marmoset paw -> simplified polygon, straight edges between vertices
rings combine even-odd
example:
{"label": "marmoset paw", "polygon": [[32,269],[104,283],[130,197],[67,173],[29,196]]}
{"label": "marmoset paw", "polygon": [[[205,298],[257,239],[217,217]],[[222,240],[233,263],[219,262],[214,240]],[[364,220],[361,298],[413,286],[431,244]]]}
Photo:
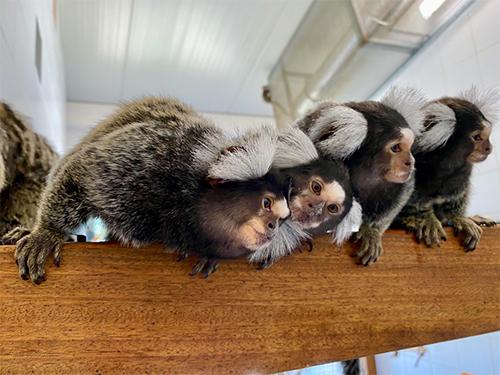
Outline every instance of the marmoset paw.
{"label": "marmoset paw", "polygon": [[452,225],[455,227],[455,236],[457,237],[461,231],[465,234],[465,236],[461,244],[465,249],[466,252],[473,251],[475,250],[478,244],[482,234],[482,230],[479,225],[476,224],[475,221],[470,218],[462,217],[451,220]]}
{"label": "marmoset paw", "polygon": [[47,257],[54,250],[54,262],[58,267],[60,260],[61,248],[66,236],[59,234],[46,231],[33,231],[32,233],[19,240],[16,247],[15,256],[16,262],[19,267],[19,275],[26,281],[29,275],[35,284],[39,284],[45,280],[45,265]]}
{"label": "marmoset paw", "polygon": [[416,233],[420,224],[416,217],[414,216],[408,216],[406,217],[405,217],[400,220],[402,225],[406,230],[408,234],[414,232]]}
{"label": "marmoset paw", "polygon": [[354,234],[351,239],[352,243],[361,240],[361,245],[359,249],[351,256],[356,257],[360,257],[360,264],[367,266],[377,261],[377,260],[383,252],[383,248],[382,248],[380,231],[376,229],[363,225],[362,225],[359,231]]}
{"label": "marmoset paw", "polygon": [[440,248],[440,244],[439,237],[446,242],[446,233],[445,233],[441,223],[436,217],[432,215],[421,219],[419,221],[417,229],[415,232],[418,244],[423,240],[428,247],[432,247],[433,241]]}
{"label": "marmoset paw", "polygon": [[194,266],[191,273],[189,273],[190,276],[194,276],[200,272],[201,270],[202,272],[202,278],[205,279],[217,270],[220,262],[220,260],[216,259],[201,258],[198,263]]}
{"label": "marmoset paw", "polygon": [[9,232],[2,237],[3,244],[8,245],[15,245],[18,241],[31,233],[31,231],[27,229],[22,227],[18,227]]}
{"label": "marmoset paw", "polygon": [[496,226],[497,224],[494,220],[482,217],[483,216],[476,215],[469,218],[476,224],[482,226],[490,227],[492,226]]}

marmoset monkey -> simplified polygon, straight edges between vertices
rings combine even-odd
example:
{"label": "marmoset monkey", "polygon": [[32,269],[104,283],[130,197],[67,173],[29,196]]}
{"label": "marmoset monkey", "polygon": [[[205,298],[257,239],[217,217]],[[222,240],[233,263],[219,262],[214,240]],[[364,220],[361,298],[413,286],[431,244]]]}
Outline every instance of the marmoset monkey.
{"label": "marmoset monkey", "polygon": [[50,169],[57,159],[57,154],[53,151],[44,138],[30,130],[21,117],[12,111],[8,105],[0,103],[0,149],[1,153],[0,162],[0,238],[14,228],[19,227],[21,232],[25,232],[27,228],[31,228],[35,222],[37,205],[46,183],[46,179]]}
{"label": "marmoset monkey", "polygon": [[478,216],[465,217],[470,191],[470,180],[473,164],[484,161],[492,151],[492,146],[489,140],[493,125],[500,119],[500,98],[497,92],[491,91],[481,91],[474,87],[455,97],[446,97],[429,102],[424,106],[425,120],[423,132],[414,145],[412,150],[416,159],[416,185],[410,200],[401,212],[398,221],[410,232],[415,232],[418,243],[423,240],[427,246],[431,247],[433,242],[440,247],[440,239],[447,240],[442,224],[451,224],[455,229],[455,234],[464,233],[462,244],[466,251],[472,251],[476,249],[482,233],[480,225],[491,226],[495,225],[495,221]]}
{"label": "marmoset monkey", "polygon": [[410,197],[414,186],[414,159],[410,151],[415,135],[419,134],[424,119],[421,109],[426,99],[416,90],[403,87],[391,87],[385,97],[380,101],[353,102],[341,104],[330,101],[323,101],[297,121],[298,126],[306,132],[315,144],[320,154],[326,157],[343,158],[349,169],[351,183],[355,197],[362,206],[363,222],[359,231],[353,235],[353,241],[361,240],[361,248],[353,255],[361,257],[360,261],[364,265],[369,265],[376,261],[383,251],[381,240],[383,234]]}
{"label": "marmoset monkey", "polygon": [[93,217],[101,218],[110,234],[121,242],[137,247],[157,242],[185,253],[197,254],[201,259],[193,274],[204,268],[204,277],[216,270],[219,260],[246,257],[267,247],[279,231],[279,226],[290,214],[285,197],[288,193],[288,183],[270,171],[276,148],[276,138],[273,131],[263,131],[235,138],[229,137],[185,105],[170,107],[168,121],[182,123],[182,126],[166,126],[160,121],[138,122],[117,126],[111,131],[101,125],[63,158],[54,169],[42,197],[33,231],[18,241],[15,254],[21,277],[27,279],[28,274],[37,285],[45,279],[45,264],[48,254],[54,250],[55,265],[59,265],[62,244],[68,232]]}

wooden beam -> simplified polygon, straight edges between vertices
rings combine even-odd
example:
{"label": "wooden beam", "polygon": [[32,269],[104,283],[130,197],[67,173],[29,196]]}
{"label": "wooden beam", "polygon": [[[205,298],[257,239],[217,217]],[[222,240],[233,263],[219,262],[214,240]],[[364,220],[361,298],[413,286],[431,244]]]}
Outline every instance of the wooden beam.
{"label": "wooden beam", "polygon": [[223,262],[217,272],[205,280],[187,275],[195,261],[193,257],[177,264],[175,254],[166,254],[160,246],[141,249],[122,248],[115,244],[90,243],[65,245],[60,269],[49,263],[47,270],[48,281],[39,286],[19,278],[13,256],[14,246],[0,246],[0,373],[77,374],[266,374],[433,343],[500,330],[500,228],[486,228],[477,251],[464,253],[448,227],[448,240],[439,248],[420,245],[402,231],[390,230],[384,237],[385,254],[374,265],[367,267],[357,266],[354,260],[346,255],[353,250],[350,244],[341,249],[330,246],[327,235],[314,241],[314,251],[290,256],[262,272],[243,261]]}

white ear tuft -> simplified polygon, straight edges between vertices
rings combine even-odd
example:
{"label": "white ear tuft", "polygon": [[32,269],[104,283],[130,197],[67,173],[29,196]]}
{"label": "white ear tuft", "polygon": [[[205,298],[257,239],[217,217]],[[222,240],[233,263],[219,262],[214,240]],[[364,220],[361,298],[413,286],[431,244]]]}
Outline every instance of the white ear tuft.
{"label": "white ear tuft", "polygon": [[273,167],[278,168],[290,168],[309,163],[319,158],[316,148],[310,138],[301,130],[295,125],[291,125],[278,136],[278,142]]}
{"label": "white ear tuft", "polygon": [[[354,153],[361,145],[366,137],[368,130],[368,124],[363,114],[346,106],[332,102],[322,102],[316,108],[309,112],[306,116],[311,116],[316,118],[309,128],[308,134],[322,154],[338,159],[345,159]],[[317,111],[317,115],[312,114]]]}
{"label": "white ear tuft", "polygon": [[353,232],[358,231],[362,223],[362,208],[360,204],[353,198],[352,206],[349,212],[343,219],[332,233],[332,242],[336,243],[338,246],[342,246],[346,240],[350,238]]}
{"label": "white ear tuft", "polygon": [[220,150],[221,153],[209,168],[208,173],[213,179],[221,179],[227,181],[245,181],[262,177],[270,170],[274,159],[277,146],[277,134],[276,130],[269,126],[264,126],[248,134],[234,139],[230,147],[224,150]]}
{"label": "white ear tuft", "polygon": [[423,110],[426,117],[426,121],[430,122],[428,127],[424,129],[420,137],[418,137],[415,143],[415,152],[426,152],[431,151],[446,144],[448,140],[452,135],[455,129],[456,117],[454,111],[445,104],[437,102],[432,102],[424,106]]}
{"label": "white ear tuft", "polygon": [[422,129],[425,116],[421,108],[426,104],[426,99],[421,91],[409,86],[401,86],[393,85],[388,90],[380,102],[395,110],[403,116],[411,129],[417,137]]}
{"label": "white ear tuft", "polygon": [[493,125],[500,121],[500,93],[496,90],[492,89],[482,90],[478,89],[476,86],[472,86],[472,88],[468,90],[461,92],[458,96],[458,98],[468,101],[477,106],[486,119]]}

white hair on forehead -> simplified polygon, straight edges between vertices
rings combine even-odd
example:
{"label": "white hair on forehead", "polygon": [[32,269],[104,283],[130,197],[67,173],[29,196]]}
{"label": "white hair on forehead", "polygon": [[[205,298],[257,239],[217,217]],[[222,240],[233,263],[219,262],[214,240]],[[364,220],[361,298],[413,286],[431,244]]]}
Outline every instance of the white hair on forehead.
{"label": "white hair on forehead", "polygon": [[312,141],[303,131],[299,129],[297,125],[291,125],[279,134],[276,153],[273,163],[273,167],[278,168],[289,168],[309,163],[319,158],[318,152]]}
{"label": "white hair on forehead", "polygon": [[[262,177],[270,171],[275,155],[277,147],[277,131],[271,126],[263,126],[253,131],[236,138],[230,139],[230,145],[217,150],[215,161],[209,166],[208,173],[213,179],[220,179],[228,181],[245,181]],[[226,148],[234,146],[236,148],[220,153]]]}
{"label": "white hair on forehead", "polygon": [[338,246],[342,246],[346,240],[350,238],[353,232],[358,231],[362,223],[362,208],[360,204],[353,198],[352,206],[350,210],[346,216],[342,220],[339,224],[332,232],[332,242],[337,244]]}
{"label": "white hair on forehead", "polygon": [[436,123],[428,130],[424,129],[420,137],[417,138],[415,143],[414,152],[426,152],[431,151],[445,145],[454,132],[456,123],[456,116],[454,111],[445,104],[437,102],[431,102],[423,107],[423,110],[427,119]]}
{"label": "white hair on forehead", "polygon": [[[330,156],[336,159],[345,159],[352,155],[361,145],[366,137],[368,130],[368,124],[366,118],[359,112],[344,105],[326,101],[318,104],[316,108],[309,112],[306,116],[311,115],[315,112],[319,112],[319,115],[310,128],[308,134],[322,154]],[[332,130],[332,135],[323,140],[319,141],[320,137],[329,130]]]}
{"label": "white hair on forehead", "polygon": [[421,133],[423,126],[425,115],[421,108],[426,104],[426,99],[421,91],[413,87],[393,85],[387,91],[384,97],[379,101],[382,103],[395,110],[403,116],[410,128],[415,134],[417,136]]}
{"label": "white hair on forehead", "polygon": [[254,252],[248,258],[249,263],[256,263],[263,262],[269,265],[290,254],[295,250],[299,248],[304,240],[309,239],[310,235],[306,233],[298,223],[289,218],[279,228],[275,236],[272,240],[269,246],[262,250]]}
{"label": "white hair on forehead", "polygon": [[470,89],[460,92],[457,97],[464,100],[468,101],[476,106],[481,112],[488,121],[493,125],[500,121],[500,93],[496,90],[492,89],[480,90],[477,86],[473,85]]}

